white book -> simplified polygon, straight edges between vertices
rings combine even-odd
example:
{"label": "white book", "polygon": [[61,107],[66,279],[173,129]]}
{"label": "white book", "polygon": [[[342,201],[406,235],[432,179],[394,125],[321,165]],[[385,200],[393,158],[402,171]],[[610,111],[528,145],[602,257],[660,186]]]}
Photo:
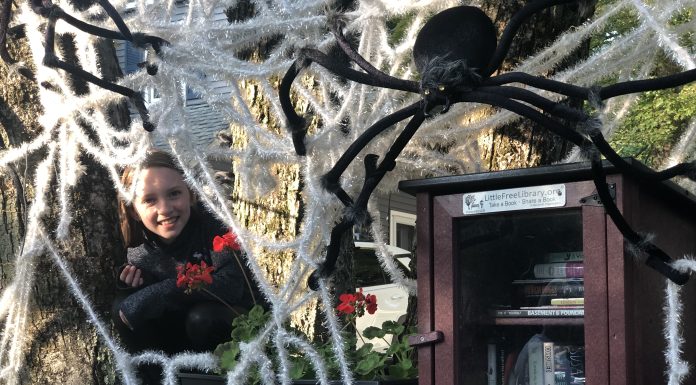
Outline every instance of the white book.
{"label": "white book", "polygon": [[555,385],[555,372],[554,349],[554,342],[543,342],[543,385]]}
{"label": "white book", "polygon": [[496,351],[497,353],[497,347],[495,343],[488,343],[488,369],[487,371],[488,385],[497,385],[497,356]]}

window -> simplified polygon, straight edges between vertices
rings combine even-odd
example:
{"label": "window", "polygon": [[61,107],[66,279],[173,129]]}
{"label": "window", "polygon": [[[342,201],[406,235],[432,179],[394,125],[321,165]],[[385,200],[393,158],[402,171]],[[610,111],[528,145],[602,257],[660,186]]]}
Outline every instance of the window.
{"label": "window", "polygon": [[389,228],[389,244],[406,250],[412,251],[415,247],[416,235],[416,231],[415,227],[416,219],[416,215],[403,212],[391,210],[390,213]]}

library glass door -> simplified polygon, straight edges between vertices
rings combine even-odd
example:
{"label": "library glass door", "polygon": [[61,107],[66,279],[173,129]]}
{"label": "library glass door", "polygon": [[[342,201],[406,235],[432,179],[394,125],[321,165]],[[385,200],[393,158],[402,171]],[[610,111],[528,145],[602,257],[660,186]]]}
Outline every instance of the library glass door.
{"label": "library glass door", "polygon": [[458,217],[453,223],[454,262],[457,290],[455,338],[458,342],[456,356],[461,357],[458,376],[461,384],[518,385],[579,385],[585,383],[585,335],[584,330],[585,294],[582,209],[572,208],[518,211]]}

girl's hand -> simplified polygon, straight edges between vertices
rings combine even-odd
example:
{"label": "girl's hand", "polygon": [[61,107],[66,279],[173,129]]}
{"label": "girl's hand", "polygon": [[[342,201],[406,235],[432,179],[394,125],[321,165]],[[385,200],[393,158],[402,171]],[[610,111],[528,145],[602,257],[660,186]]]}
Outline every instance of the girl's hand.
{"label": "girl's hand", "polygon": [[143,284],[143,280],[141,270],[137,268],[133,265],[126,265],[123,269],[120,274],[119,279],[127,285],[133,287],[133,288],[138,287]]}

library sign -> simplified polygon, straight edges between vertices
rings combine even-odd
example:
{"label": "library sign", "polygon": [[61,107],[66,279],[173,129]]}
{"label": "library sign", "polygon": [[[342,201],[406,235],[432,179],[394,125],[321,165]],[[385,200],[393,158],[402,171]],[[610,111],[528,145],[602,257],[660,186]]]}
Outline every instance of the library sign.
{"label": "library sign", "polygon": [[463,214],[466,215],[499,212],[504,211],[534,209],[566,206],[566,192],[564,183],[551,185],[526,187],[463,194]]}

